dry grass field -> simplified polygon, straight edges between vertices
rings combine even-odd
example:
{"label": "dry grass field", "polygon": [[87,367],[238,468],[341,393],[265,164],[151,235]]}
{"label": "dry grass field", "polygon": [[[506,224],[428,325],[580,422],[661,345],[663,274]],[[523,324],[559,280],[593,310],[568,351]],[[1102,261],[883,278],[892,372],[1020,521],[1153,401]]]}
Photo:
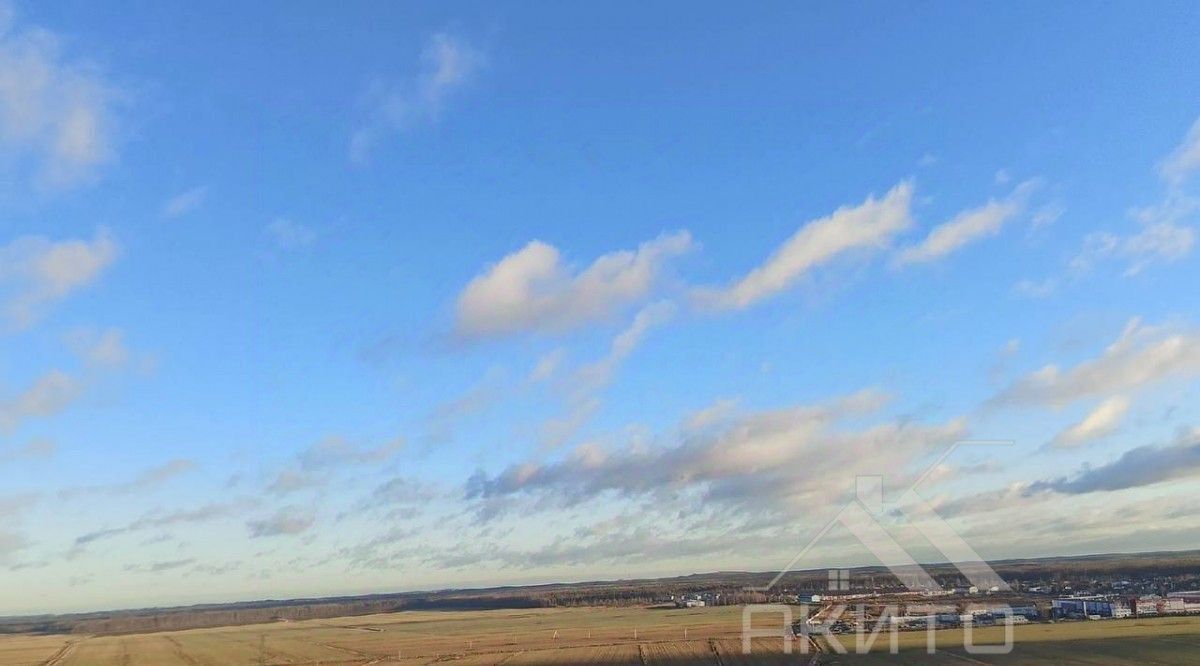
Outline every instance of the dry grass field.
{"label": "dry grass field", "polygon": [[[413,666],[444,663],[464,666],[568,664],[707,664],[720,665],[810,663],[811,657],[783,654],[779,639],[755,639],[751,655],[742,655],[740,607],[688,609],[582,608],[455,612],[421,611],[325,620],[116,636],[0,636],[0,666],[258,666],[405,664]],[[827,664],[1191,664],[1200,663],[1200,617],[1017,626],[1015,650],[1009,655],[968,655],[962,648],[962,632],[938,631],[939,654],[925,654],[925,633],[901,633],[901,654],[837,655],[827,645],[816,663]],[[1002,640],[998,629],[977,630],[978,644]],[[875,647],[887,650],[886,636]]]}
{"label": "dry grass field", "polygon": [[[1015,627],[1012,653],[994,655],[970,654],[963,648],[964,636],[961,630],[936,631],[937,654],[927,654],[927,635],[923,632],[904,632],[899,635],[899,654],[888,654],[887,637],[881,636],[875,646],[876,653],[865,655],[836,655],[827,643],[822,643],[826,652],[820,663],[853,665],[892,664],[962,664],[967,663],[1005,665],[1030,664],[1055,664],[1090,665],[1137,664],[1182,665],[1200,663],[1200,617],[1178,617],[1027,625]],[[976,645],[991,645],[1004,643],[1003,628],[993,627],[974,630],[972,642]],[[842,641],[845,647],[853,652],[853,638]]]}

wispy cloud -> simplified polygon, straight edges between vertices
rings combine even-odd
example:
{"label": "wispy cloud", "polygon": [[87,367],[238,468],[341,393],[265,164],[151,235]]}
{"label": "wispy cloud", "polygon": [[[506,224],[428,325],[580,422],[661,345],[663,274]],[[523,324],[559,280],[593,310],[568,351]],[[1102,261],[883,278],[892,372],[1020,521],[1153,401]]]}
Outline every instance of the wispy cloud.
{"label": "wispy cloud", "polygon": [[286,507],[267,517],[247,522],[251,538],[256,538],[291,535],[296,535],[306,532],[314,525],[316,518],[313,512],[296,507]]}
{"label": "wispy cloud", "polygon": [[360,165],[368,162],[377,145],[390,134],[406,131],[420,124],[436,121],[449,98],[471,81],[484,63],[482,54],[459,36],[440,31],[429,38],[421,54],[420,71],[413,80],[397,84],[374,83],[364,97],[365,120],[351,134],[349,148],[350,161]]}
{"label": "wispy cloud", "polygon": [[[29,421],[52,417],[61,413],[79,401],[99,377],[125,367],[132,355],[125,345],[121,330],[112,328],[104,330],[77,329],[64,336],[65,343],[79,358],[85,367],[80,373],[70,373],[57,369],[50,370],[31,380],[28,386],[7,395],[0,394],[0,434],[15,432]],[[146,356],[143,363],[148,364],[152,359]]]}
{"label": "wispy cloud", "polygon": [[10,398],[0,399],[0,432],[13,432],[29,419],[49,417],[60,412],[76,401],[83,392],[83,382],[64,372],[55,370],[44,374],[25,389]]}
{"label": "wispy cloud", "polygon": [[535,365],[530,371],[528,377],[528,381],[532,383],[539,383],[547,381],[555,376],[562,365],[566,354],[565,350],[561,348],[557,348],[546,353],[539,357]]}
{"label": "wispy cloud", "polygon": [[36,26],[24,27],[15,22],[10,4],[4,3],[0,7],[8,9],[0,19],[0,152],[9,155],[8,164],[15,164],[31,175],[36,184],[43,187],[61,187],[87,180],[98,167],[113,157],[115,107],[122,96],[115,86],[92,64],[66,56],[60,38],[52,32]]}
{"label": "wispy cloud", "polygon": [[22,445],[13,447],[0,448],[0,463],[31,460],[47,459],[53,456],[58,448],[57,444],[52,440],[42,437],[35,437]]}
{"label": "wispy cloud", "polygon": [[382,465],[393,458],[405,447],[405,439],[398,437],[375,447],[361,447],[340,436],[328,436],[316,442],[299,453],[290,467],[279,472],[267,486],[267,492],[277,495],[285,495],[308,489],[323,487],[342,469],[357,466]]}
{"label": "wispy cloud", "polygon": [[468,340],[499,337],[528,332],[559,332],[612,317],[625,307],[646,299],[650,296],[667,261],[688,251],[694,246],[688,232],[677,232],[643,243],[634,251],[618,251],[603,255],[578,273],[564,263],[559,251],[549,244],[534,241],[489,267],[466,286],[457,299],[455,331],[460,338]]}
{"label": "wispy cloud", "polygon": [[1164,179],[1175,185],[1179,185],[1190,175],[1200,169],[1200,119],[1196,119],[1182,142],[1162,162],[1159,167],[1159,172]]}
{"label": "wispy cloud", "polygon": [[1105,465],[1085,468],[1073,476],[1038,482],[1030,485],[1029,492],[1050,491],[1065,494],[1080,494],[1107,491],[1115,491],[1150,485],[1172,480],[1192,477],[1200,473],[1200,433],[1194,430],[1183,434],[1172,444],[1160,446],[1149,445],[1135,448],[1125,452],[1117,459]]}
{"label": "wispy cloud", "polygon": [[1107,231],[1092,233],[1085,237],[1083,249],[1069,264],[1074,273],[1085,273],[1098,263],[1108,260],[1118,260],[1126,263],[1125,276],[1136,276],[1151,265],[1173,263],[1189,255],[1196,245],[1197,233],[1195,225],[1188,221],[1200,210],[1200,200],[1188,194],[1183,188],[1188,179],[1200,168],[1200,120],[1198,118],[1182,142],[1159,166],[1159,172],[1166,184],[1167,191],[1162,201],[1153,205],[1133,209],[1129,214],[1140,226],[1140,230],[1130,234],[1120,234]]}
{"label": "wispy cloud", "polygon": [[257,505],[257,501],[246,499],[206,504],[195,508],[167,511],[156,509],[148,512],[139,518],[121,527],[95,530],[81,535],[74,540],[72,549],[68,553],[68,558],[79,557],[88,546],[97,542],[140,531],[182,525],[206,522],[237,515]]}
{"label": "wispy cloud", "polygon": [[10,520],[19,515],[27,509],[37,503],[41,497],[40,493],[19,493],[21,494],[0,495],[0,520]]}
{"label": "wispy cloud", "polygon": [[404,477],[395,477],[383,483],[376,488],[361,506],[368,507],[407,505],[418,505],[427,503],[436,497],[436,492],[428,485],[416,479]]}
{"label": "wispy cloud", "polygon": [[1100,403],[1080,421],[1067,428],[1054,437],[1050,445],[1058,448],[1079,446],[1088,442],[1113,434],[1120,426],[1130,406],[1130,400],[1124,396],[1113,396]]}
{"label": "wispy cloud", "polygon": [[556,392],[563,396],[566,408],[564,413],[550,418],[543,422],[540,429],[540,439],[543,447],[552,448],[560,446],[569,440],[594,417],[601,407],[600,393],[611,383],[618,369],[634,352],[651,330],[665,324],[675,316],[678,308],[672,301],[660,300],[643,306],[626,326],[615,334],[605,355],[591,362],[582,365],[555,383]]}
{"label": "wispy cloud", "polygon": [[492,367],[488,369],[485,375],[462,393],[437,405],[428,418],[432,439],[439,441],[446,441],[450,440],[458,426],[467,418],[478,415],[493,407],[516,389],[507,381],[506,374],[501,368]]}
{"label": "wispy cloud", "polygon": [[159,573],[184,568],[194,564],[196,562],[195,558],[184,558],[186,559],[158,561],[142,564],[129,564],[124,567],[124,571],[136,573]]}
{"label": "wispy cloud", "polygon": [[54,241],[41,236],[25,236],[0,247],[0,300],[3,304],[5,316],[12,325],[21,328],[27,327],[39,318],[49,306],[94,283],[118,257],[118,244],[106,230],[100,229],[92,240],[72,240]]}
{"label": "wispy cloud", "polygon": [[29,543],[28,539],[21,533],[10,531],[0,529],[0,564],[8,563],[18,553],[28,547]]}
{"label": "wispy cloud", "polygon": [[1005,223],[1011,220],[1024,210],[1029,195],[1038,185],[1038,181],[1030,180],[1021,184],[1007,197],[1001,200],[991,200],[979,207],[963,211],[950,220],[933,228],[921,243],[902,249],[895,260],[899,264],[924,263],[940,259],[969,244],[986,237],[998,234]]}
{"label": "wispy cloud", "polygon": [[277,249],[284,251],[294,251],[303,249],[312,245],[317,240],[317,233],[312,227],[284,218],[277,218],[267,225],[266,231]]}
{"label": "wispy cloud", "polygon": [[286,469],[277,474],[271,482],[266,487],[267,492],[274,495],[285,495],[313,488],[324,486],[328,479],[324,476],[293,469]]}
{"label": "wispy cloud", "polygon": [[128,481],[115,483],[84,486],[77,486],[65,489],[59,493],[61,499],[70,499],[100,495],[116,496],[133,494],[154,489],[161,486],[170,480],[195,469],[198,465],[194,461],[186,459],[174,459],[160,465],[146,469]]}
{"label": "wispy cloud", "polygon": [[1129,322],[1121,336],[1098,357],[1065,369],[1053,364],[1044,367],[1017,380],[993,398],[992,404],[1018,404],[1060,407],[1082,399],[1131,393],[1168,379],[1200,376],[1200,332],[1171,332],[1162,328],[1144,326],[1138,318]]}
{"label": "wispy cloud", "polygon": [[690,414],[685,420],[683,427],[685,433],[697,433],[718,426],[726,426],[731,418],[735,416],[740,401],[736,398],[720,398],[707,406]]}
{"label": "wispy cloud", "polygon": [[641,343],[650,330],[664,324],[674,317],[677,309],[673,303],[668,301],[660,301],[646,306],[637,313],[630,324],[616,335],[612,340],[608,354],[596,361],[581,367],[575,375],[576,390],[591,392],[609,383],[616,369]]}
{"label": "wispy cloud", "polygon": [[[1140,231],[1124,236],[1108,232],[1098,232],[1087,235],[1084,240],[1084,247],[1071,261],[1069,267],[1076,273],[1088,272],[1098,263],[1112,259],[1122,260],[1126,263],[1125,276],[1137,275],[1153,264],[1160,263],[1166,264],[1176,262],[1190,254],[1195,245],[1197,233],[1193,227],[1179,225],[1171,221],[1155,221],[1142,227]],[[1189,210],[1195,207],[1189,205]]]}
{"label": "wispy cloud", "polygon": [[338,436],[329,436],[315,443],[300,454],[299,459],[303,469],[315,470],[352,465],[381,464],[391,459],[405,447],[405,440],[399,437],[375,447],[358,447],[345,438]]}
{"label": "wispy cloud", "polygon": [[911,209],[914,188],[911,182],[906,181],[894,186],[881,200],[871,195],[860,205],[841,207],[828,216],[808,222],[772,253],[766,261],[727,287],[698,289],[694,294],[696,304],[709,309],[742,309],[787,289],[813,269],[854,251],[877,251],[887,247],[894,237],[912,224]]}
{"label": "wispy cloud", "polygon": [[1051,296],[1060,287],[1060,280],[1052,277],[1041,280],[1022,279],[1014,285],[1013,289],[1015,293],[1030,298],[1039,299]]}
{"label": "wispy cloud", "polygon": [[582,393],[571,396],[565,413],[550,418],[543,422],[539,429],[539,440],[544,448],[556,448],[566,443],[598,413],[602,404],[600,399],[594,395],[586,393]]}
{"label": "wispy cloud", "polygon": [[208,186],[197,186],[180,193],[167,200],[163,206],[162,213],[165,217],[172,218],[180,217],[196,210],[202,206],[207,198]]}
{"label": "wispy cloud", "polygon": [[88,366],[113,369],[125,366],[131,358],[131,353],[125,343],[123,331],[114,327],[103,330],[85,329],[76,329],[66,336],[67,344]]}
{"label": "wispy cloud", "polygon": [[567,506],[609,495],[628,498],[688,495],[707,506],[749,507],[769,513],[782,512],[801,506],[822,507],[840,497],[853,485],[854,474],[896,473],[928,453],[961,437],[965,431],[964,423],[957,420],[930,426],[890,421],[857,430],[851,423],[877,413],[887,398],[874,391],[865,391],[818,404],[745,414],[703,432],[687,432],[673,442],[656,447],[637,443],[623,450],[610,450],[591,444],[581,445],[561,461],[546,463],[529,462],[513,465],[497,475],[475,474],[466,485],[467,499],[484,501],[511,496],[532,496],[551,505]]}

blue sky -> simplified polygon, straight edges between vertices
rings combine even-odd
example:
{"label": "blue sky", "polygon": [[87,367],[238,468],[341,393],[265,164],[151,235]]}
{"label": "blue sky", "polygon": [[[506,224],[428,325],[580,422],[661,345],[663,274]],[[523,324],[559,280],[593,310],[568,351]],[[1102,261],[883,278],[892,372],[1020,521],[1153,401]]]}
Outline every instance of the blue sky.
{"label": "blue sky", "polygon": [[[751,12],[716,4],[658,3],[649,7],[467,3],[150,3],[136,7],[67,2],[0,6],[0,614],[735,569],[778,569],[853,491],[856,474],[883,474],[900,489],[958,439],[1012,440],[1006,448],[969,447],[942,463],[923,492],[985,558],[1195,547],[1194,485],[1200,473],[1200,338],[1195,251],[1200,190],[1200,15],[1190,3],[1072,7],[1065,3],[764,5]],[[865,563],[864,555],[836,538],[804,566]]]}

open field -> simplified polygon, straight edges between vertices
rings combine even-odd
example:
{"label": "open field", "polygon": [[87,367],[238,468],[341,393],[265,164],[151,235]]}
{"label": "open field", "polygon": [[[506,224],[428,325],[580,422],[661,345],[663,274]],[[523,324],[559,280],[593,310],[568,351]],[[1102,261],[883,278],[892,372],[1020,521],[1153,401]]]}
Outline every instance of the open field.
{"label": "open field", "polygon": [[[581,608],[480,611],[414,611],[370,616],[118,636],[0,636],[0,666],[229,666],[267,664],[275,666],[397,664],[418,665],[452,663],[464,666],[558,664],[711,664],[718,665],[808,663],[812,660],[799,654],[783,655],[780,639],[755,639],[752,655],[741,654],[741,607],[674,609],[585,607]],[[1165,618],[1020,626],[1015,628],[1015,649],[1010,655],[968,655],[962,648],[962,631],[938,631],[939,654],[925,654],[925,633],[900,633],[901,654],[837,655],[826,644],[817,664],[1195,664],[1200,660],[1200,618]],[[976,643],[992,643],[1002,640],[1001,629],[977,629]],[[887,636],[881,636],[875,648],[887,650]]]}
{"label": "open field", "polygon": [[[887,636],[880,636],[874,648],[877,652],[867,655],[835,655],[826,641],[822,641],[825,654],[820,662],[824,664],[870,665],[877,664],[959,664],[969,663],[1005,665],[1028,664],[1064,664],[1087,665],[1118,664],[1200,664],[1200,617],[1176,617],[1166,618],[1094,621],[1022,625],[1014,628],[1012,653],[1004,655],[969,654],[964,648],[964,631],[951,629],[935,632],[939,652],[930,656],[926,651],[927,634],[923,632],[900,632],[899,637],[899,654],[888,654]],[[994,645],[1004,643],[1004,629],[997,627],[975,629],[973,636],[974,645]],[[841,642],[849,650],[854,651],[854,637],[847,637]]]}

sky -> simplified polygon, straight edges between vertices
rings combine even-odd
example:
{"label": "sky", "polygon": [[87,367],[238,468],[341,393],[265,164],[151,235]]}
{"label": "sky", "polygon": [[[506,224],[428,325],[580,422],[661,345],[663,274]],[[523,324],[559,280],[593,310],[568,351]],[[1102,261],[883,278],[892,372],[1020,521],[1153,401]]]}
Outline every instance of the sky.
{"label": "sky", "polygon": [[[751,10],[722,3],[109,3],[0,3],[0,615],[784,567],[854,495],[858,477],[882,476],[885,499],[912,487],[986,559],[1195,548],[1200,534],[1200,276],[1196,248],[1200,206],[1200,13],[1194,3],[984,3],[762,3]],[[872,555],[836,529],[793,565],[802,568],[873,564]],[[921,562],[943,556],[890,513],[880,517]]]}

